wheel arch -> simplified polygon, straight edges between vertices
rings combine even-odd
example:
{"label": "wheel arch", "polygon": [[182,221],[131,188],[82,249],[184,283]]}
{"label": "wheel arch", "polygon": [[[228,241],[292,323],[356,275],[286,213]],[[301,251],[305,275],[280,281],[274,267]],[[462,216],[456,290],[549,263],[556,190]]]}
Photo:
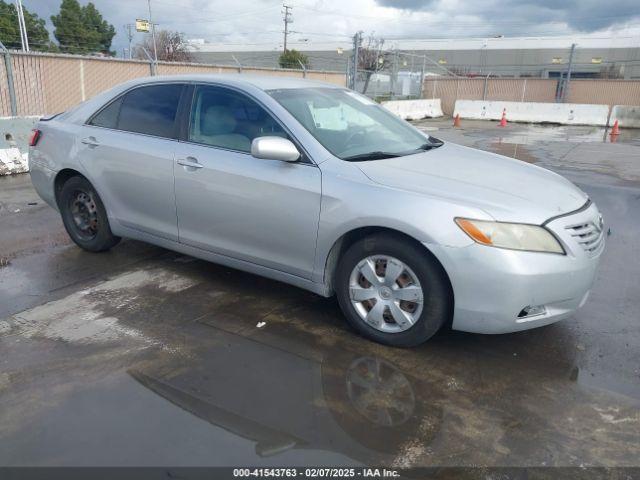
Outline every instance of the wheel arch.
{"label": "wheel arch", "polygon": [[427,255],[431,257],[440,268],[447,283],[447,287],[450,294],[452,305],[455,303],[455,298],[451,280],[447,272],[442,264],[438,259],[424,244],[413,237],[399,230],[393,228],[380,226],[366,226],[352,229],[346,232],[334,242],[325,261],[324,277],[324,281],[328,295],[329,296],[334,294],[335,276],[339,260],[345,251],[356,242],[364,238],[377,234],[388,234],[409,242],[415,245]]}
{"label": "wheel arch", "polygon": [[54,197],[57,205],[60,207],[59,202],[59,196],[62,190],[64,184],[71,178],[77,176],[81,177],[85,179],[90,183],[91,183],[87,177],[77,170],[70,168],[64,168],[57,173],[54,179]]}

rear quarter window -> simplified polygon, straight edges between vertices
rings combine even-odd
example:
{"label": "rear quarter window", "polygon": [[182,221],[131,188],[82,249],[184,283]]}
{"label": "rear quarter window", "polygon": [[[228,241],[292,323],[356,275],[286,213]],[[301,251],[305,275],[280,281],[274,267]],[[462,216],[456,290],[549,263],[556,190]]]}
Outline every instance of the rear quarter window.
{"label": "rear quarter window", "polygon": [[122,96],[109,104],[95,115],[93,117],[88,123],[91,125],[102,127],[115,129],[117,126],[118,118],[123,98]]}

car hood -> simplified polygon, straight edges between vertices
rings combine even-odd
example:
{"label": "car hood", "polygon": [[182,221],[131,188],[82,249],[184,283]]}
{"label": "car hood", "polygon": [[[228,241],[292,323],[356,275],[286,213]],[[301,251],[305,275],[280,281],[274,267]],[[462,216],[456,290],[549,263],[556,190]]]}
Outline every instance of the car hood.
{"label": "car hood", "polygon": [[511,158],[446,142],[440,147],[417,154],[381,160],[357,162],[357,166],[371,180],[382,185],[451,200],[455,202],[480,208],[499,221],[523,222],[540,224],[551,217],[577,210],[588,200],[587,195],[565,178],[548,170]]}

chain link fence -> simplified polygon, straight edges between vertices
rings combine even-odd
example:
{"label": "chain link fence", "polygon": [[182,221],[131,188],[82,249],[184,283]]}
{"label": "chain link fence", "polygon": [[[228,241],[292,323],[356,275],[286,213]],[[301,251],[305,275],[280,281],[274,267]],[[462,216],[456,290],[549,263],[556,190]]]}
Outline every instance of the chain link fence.
{"label": "chain link fence", "polygon": [[[538,49],[494,49],[466,47],[462,41],[460,50],[425,50],[372,49],[371,44],[381,46],[383,41],[372,42],[369,37],[366,46],[357,36],[353,43],[359,42],[358,59],[356,63],[352,49],[347,68],[348,86],[370,97],[381,100],[389,99],[440,98],[447,102],[452,98],[519,101],[572,102],[587,100],[591,103],[611,103],[611,98],[627,103],[637,104],[634,85],[640,78],[640,47],[611,49],[593,48],[552,48],[546,45]],[[629,93],[634,100],[625,100],[625,96],[614,94],[616,88]],[[439,83],[445,91],[433,92]]]}
{"label": "chain link fence", "polygon": [[101,57],[10,51],[5,49],[1,52],[3,60],[0,64],[0,116],[21,116],[54,114],[65,110],[110,88],[128,80],[151,75],[172,75],[194,73],[222,74],[227,73],[245,73],[306,78],[345,86],[345,74],[341,72],[283,69],[202,64],[198,63],[152,62]]}
{"label": "chain link fence", "polygon": [[[409,99],[422,98],[422,84],[427,73],[425,67],[427,57],[397,50],[386,51],[376,52],[373,59],[363,62],[363,55],[371,56],[371,52],[359,52],[359,59],[357,71],[355,68],[353,55],[350,56],[347,73],[349,85],[355,90],[379,101],[393,99]],[[356,73],[354,81],[354,69]]]}

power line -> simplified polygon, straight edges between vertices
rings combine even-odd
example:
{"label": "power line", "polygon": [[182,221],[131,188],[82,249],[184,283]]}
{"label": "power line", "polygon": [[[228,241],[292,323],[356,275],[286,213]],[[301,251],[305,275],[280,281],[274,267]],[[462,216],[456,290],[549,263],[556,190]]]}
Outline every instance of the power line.
{"label": "power line", "polygon": [[240,12],[233,14],[218,16],[214,19],[205,19],[182,21],[177,21],[173,19],[161,20],[158,23],[181,24],[211,23],[218,23],[222,21],[228,20],[232,20],[238,18],[246,16],[251,16],[261,14],[276,9],[272,6],[265,9],[248,11],[244,12]]}
{"label": "power line", "polygon": [[[389,16],[375,16],[369,15],[349,14],[342,11],[321,9],[303,5],[297,5],[297,8],[311,11],[325,15],[352,18],[380,20],[390,21]],[[629,18],[628,13],[627,15],[591,16],[571,16],[570,20],[590,20],[597,21],[620,18]],[[542,23],[553,23],[551,22],[541,22],[540,20],[524,22],[520,21],[502,20],[492,20],[489,25],[504,24],[509,24],[517,26],[528,25],[534,25]],[[479,24],[476,22],[467,22],[455,20],[451,21],[442,21],[434,18],[433,21],[440,25],[449,25],[454,24],[462,26],[473,25]],[[426,19],[407,19],[405,15],[401,17],[396,17],[392,19],[406,23],[417,23],[424,24]],[[481,21],[482,25],[485,25],[489,22]],[[558,23],[564,23],[560,21],[555,21]]]}

